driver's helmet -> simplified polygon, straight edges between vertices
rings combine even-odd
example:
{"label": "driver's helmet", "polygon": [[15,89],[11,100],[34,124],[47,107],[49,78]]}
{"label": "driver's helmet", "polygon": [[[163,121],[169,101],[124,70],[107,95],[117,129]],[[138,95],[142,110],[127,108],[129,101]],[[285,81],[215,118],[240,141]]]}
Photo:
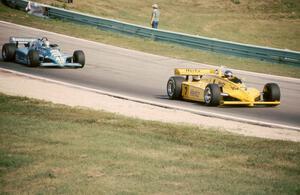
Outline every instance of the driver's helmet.
{"label": "driver's helmet", "polygon": [[232,78],[233,76],[233,75],[232,71],[228,70],[226,70],[224,74],[225,78]]}
{"label": "driver's helmet", "polygon": [[42,46],[47,48],[51,45],[50,44],[48,40],[44,40]]}

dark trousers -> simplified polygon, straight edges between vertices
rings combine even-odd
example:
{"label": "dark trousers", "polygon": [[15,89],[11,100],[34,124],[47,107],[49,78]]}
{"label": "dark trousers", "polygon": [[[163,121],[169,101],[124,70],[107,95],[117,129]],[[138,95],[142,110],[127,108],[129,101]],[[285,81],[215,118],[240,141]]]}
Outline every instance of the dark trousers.
{"label": "dark trousers", "polygon": [[153,21],[152,24],[152,28],[153,28],[157,29],[158,27],[158,23],[160,22],[156,21]]}

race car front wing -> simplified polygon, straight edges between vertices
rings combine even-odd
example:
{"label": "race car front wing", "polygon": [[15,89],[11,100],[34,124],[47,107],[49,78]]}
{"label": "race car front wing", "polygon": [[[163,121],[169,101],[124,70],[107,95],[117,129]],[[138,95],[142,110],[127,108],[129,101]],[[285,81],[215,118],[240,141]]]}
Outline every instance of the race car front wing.
{"label": "race car front wing", "polygon": [[43,67],[82,67],[82,65],[78,63],[66,63],[62,64],[50,63],[41,63],[40,66]]}
{"label": "race car front wing", "polygon": [[242,101],[222,101],[221,100],[220,105],[245,105],[249,106],[260,105],[279,105],[280,103],[280,101],[267,101],[269,102],[263,101],[256,101],[252,102]]}

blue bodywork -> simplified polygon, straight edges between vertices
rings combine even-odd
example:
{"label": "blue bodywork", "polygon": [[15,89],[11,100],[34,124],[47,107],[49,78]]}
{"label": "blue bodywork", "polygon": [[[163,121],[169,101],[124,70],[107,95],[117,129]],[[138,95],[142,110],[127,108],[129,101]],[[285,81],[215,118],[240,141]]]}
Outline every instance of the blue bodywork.
{"label": "blue bodywork", "polygon": [[[34,50],[38,51],[40,63],[39,65],[42,66],[56,66],[63,67],[67,66],[76,67],[82,67],[82,65],[78,63],[73,63],[73,56],[71,55],[66,54],[62,53],[59,47],[55,44],[48,46],[49,47],[42,46],[39,39],[29,42],[20,42],[16,41],[15,43],[17,44],[16,54],[15,58],[16,62],[24,64],[29,65],[30,61],[29,60],[28,54],[30,50]],[[22,47],[23,43],[25,45]]]}

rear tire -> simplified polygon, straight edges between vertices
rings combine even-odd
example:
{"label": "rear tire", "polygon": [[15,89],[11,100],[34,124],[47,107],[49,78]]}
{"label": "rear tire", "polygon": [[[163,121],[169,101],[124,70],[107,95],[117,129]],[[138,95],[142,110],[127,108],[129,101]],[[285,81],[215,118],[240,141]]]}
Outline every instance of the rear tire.
{"label": "rear tire", "polygon": [[281,97],[280,89],[278,85],[279,84],[273,83],[268,83],[264,86],[263,93],[263,97],[264,101],[280,101],[280,95]]}
{"label": "rear tire", "polygon": [[7,43],[3,45],[2,50],[2,58],[3,60],[8,62],[9,61],[15,61],[16,50],[17,48],[16,44],[12,43]]}
{"label": "rear tire", "polygon": [[85,64],[85,56],[84,52],[80,50],[76,50],[75,52],[74,50],[73,57],[73,61],[74,63],[78,63],[82,65],[81,68],[83,68]]}
{"label": "rear tire", "polygon": [[40,62],[39,55],[38,51],[34,50],[30,50],[28,53],[27,57],[28,59],[28,63],[27,65],[31,67],[36,67],[40,65]]}
{"label": "rear tire", "polygon": [[218,106],[220,104],[221,96],[221,92],[220,87],[216,84],[208,84],[205,89],[204,94],[204,101],[206,105],[211,106]]}
{"label": "rear tire", "polygon": [[183,77],[173,76],[174,77],[170,77],[167,84],[167,93],[170,99],[181,99],[182,97],[182,83],[184,80],[184,78]]}

